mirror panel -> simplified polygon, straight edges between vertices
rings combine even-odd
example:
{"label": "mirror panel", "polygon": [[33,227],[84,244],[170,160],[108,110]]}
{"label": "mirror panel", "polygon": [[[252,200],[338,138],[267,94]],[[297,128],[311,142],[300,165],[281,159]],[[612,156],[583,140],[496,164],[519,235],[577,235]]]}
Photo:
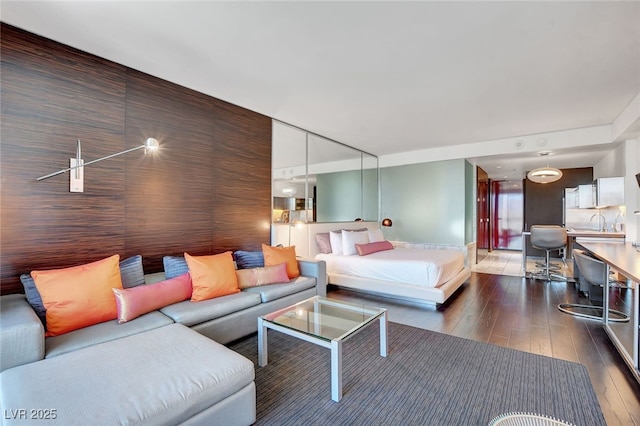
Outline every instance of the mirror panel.
{"label": "mirror panel", "polygon": [[[274,200],[273,223],[298,222],[350,222],[357,218],[378,221],[378,161],[377,157],[323,137],[274,120],[273,125],[273,177],[272,188]],[[282,200],[285,198],[296,198],[296,200]]]}
{"label": "mirror panel", "polygon": [[315,179],[316,210],[316,222],[335,222],[352,221],[362,217],[361,152],[354,149],[311,134],[309,141],[308,161],[309,165],[309,175]]}
{"label": "mirror panel", "polygon": [[301,215],[306,219],[305,212],[296,209],[296,199],[305,198],[306,190],[306,145],[307,133],[301,130],[290,126],[278,125],[274,120],[272,130],[272,219],[272,223],[286,223],[301,219]]}
{"label": "mirror panel", "polygon": [[362,165],[363,177],[362,184],[363,208],[362,219],[366,221],[378,221],[379,203],[379,189],[378,185],[379,173],[379,165],[377,157],[363,152],[362,157]]}

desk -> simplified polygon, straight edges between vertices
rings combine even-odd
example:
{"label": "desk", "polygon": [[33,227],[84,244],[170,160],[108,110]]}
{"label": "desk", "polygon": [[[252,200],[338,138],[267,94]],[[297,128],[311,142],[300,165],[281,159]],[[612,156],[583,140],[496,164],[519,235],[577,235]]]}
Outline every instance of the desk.
{"label": "desk", "polygon": [[632,292],[630,299],[631,305],[630,320],[627,324],[609,322],[610,296],[610,291],[603,291],[604,317],[604,329],[638,381],[640,381],[639,360],[639,346],[638,333],[640,302],[640,290],[638,286],[640,282],[640,251],[629,242],[598,242],[579,239],[575,241],[595,257],[606,264],[605,277],[608,277],[610,268],[617,270],[629,280],[629,288],[624,290]]}

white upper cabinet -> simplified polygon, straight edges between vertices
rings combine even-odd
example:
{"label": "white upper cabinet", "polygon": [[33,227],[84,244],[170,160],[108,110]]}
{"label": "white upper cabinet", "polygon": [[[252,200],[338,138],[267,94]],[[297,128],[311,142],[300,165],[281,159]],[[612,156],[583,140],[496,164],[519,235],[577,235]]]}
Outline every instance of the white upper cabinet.
{"label": "white upper cabinet", "polygon": [[594,208],[596,205],[596,186],[592,184],[588,184],[584,185],[578,185],[578,208]]}
{"label": "white upper cabinet", "polygon": [[600,178],[596,180],[597,194],[597,207],[617,206],[624,205],[624,177],[613,177],[609,178]]}

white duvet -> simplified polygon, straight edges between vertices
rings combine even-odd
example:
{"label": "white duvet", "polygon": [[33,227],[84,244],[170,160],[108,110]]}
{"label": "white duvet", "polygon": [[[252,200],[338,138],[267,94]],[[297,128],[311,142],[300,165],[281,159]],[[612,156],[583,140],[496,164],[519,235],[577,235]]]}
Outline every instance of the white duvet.
{"label": "white duvet", "polygon": [[460,251],[449,250],[406,248],[399,247],[394,249],[373,253],[365,256],[353,255],[320,254],[316,255],[316,260],[325,260],[327,267],[327,273],[345,275],[411,284],[426,287],[437,287],[457,275],[464,267],[464,256]]}

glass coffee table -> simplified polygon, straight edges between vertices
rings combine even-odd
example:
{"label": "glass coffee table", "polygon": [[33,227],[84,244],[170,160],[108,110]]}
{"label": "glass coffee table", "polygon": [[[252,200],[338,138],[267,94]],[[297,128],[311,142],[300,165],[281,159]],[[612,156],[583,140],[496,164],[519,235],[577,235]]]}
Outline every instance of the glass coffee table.
{"label": "glass coffee table", "polygon": [[267,330],[272,329],[297,338],[331,349],[331,396],[333,401],[339,401],[342,397],[342,343],[379,318],[380,328],[380,356],[386,357],[388,350],[386,309],[364,306],[331,299],[319,296],[315,296],[304,301],[258,318],[258,362],[261,367],[266,366],[268,362],[268,353]]}

